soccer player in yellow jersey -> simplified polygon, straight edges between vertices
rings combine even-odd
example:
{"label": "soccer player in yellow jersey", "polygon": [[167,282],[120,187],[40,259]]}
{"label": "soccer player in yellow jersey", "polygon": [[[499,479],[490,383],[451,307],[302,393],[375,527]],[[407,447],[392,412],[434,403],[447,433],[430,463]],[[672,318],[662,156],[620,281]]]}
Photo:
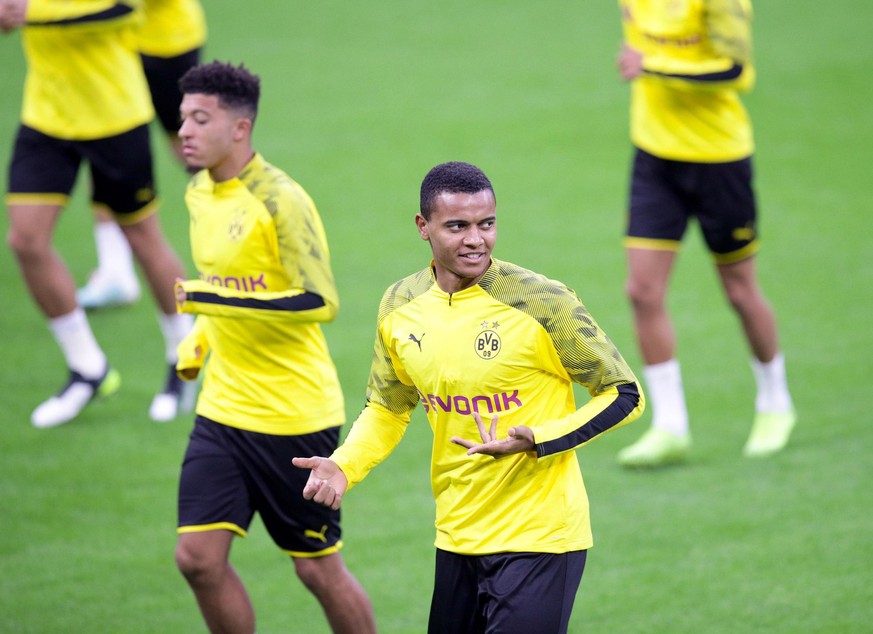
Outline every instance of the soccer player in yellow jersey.
{"label": "soccer player in yellow jersey", "polygon": [[[428,631],[432,634],[565,632],[592,539],[588,503],[575,448],[638,417],[645,404],[632,371],[571,289],[561,283],[491,256],[497,236],[496,202],[491,182],[477,166],[453,161],[434,167],[423,180],[416,223],[420,237],[430,243],[433,258],[430,266],[391,285],[382,298],[365,407],[342,446],[329,456],[294,459],[295,465],[312,470],[303,496],[337,509],[345,493],[393,450],[406,430],[412,410],[421,402],[434,435],[431,463],[432,487],[436,502],[436,572]],[[574,401],[573,382],[584,386],[592,397],[578,409]]]}
{"label": "soccer player in yellow jersey", "polygon": [[158,303],[166,350],[174,350],[191,328],[191,316],[175,314],[174,279],[185,274],[180,260],[163,236],[157,216],[158,203],[154,189],[148,125],[154,114],[139,56],[134,44],[136,17],[132,6],[111,0],[2,0],[1,25],[5,31],[23,25],[22,41],[28,66],[20,125],[13,149],[8,182],[9,244],[16,257],[25,282],[63,352],[70,373],[66,387],[34,410],[31,423],[43,429],[72,421],[92,399],[117,391],[120,379],[97,342],[77,299],[71,274],[51,243],[54,227],[69,198],[82,163],[89,164],[92,204],[112,214],[120,225]]}
{"label": "soccer player in yellow jersey", "polygon": [[200,278],[177,283],[178,309],[197,315],[193,333],[180,345],[178,370],[186,379],[194,379],[208,357],[194,425],[180,475],[177,565],[192,589],[210,632],[254,633],[256,617],[242,582],[228,560],[233,537],[245,535],[254,513],[258,513],[275,543],[292,558],[298,576],[320,602],[334,633],[365,634],[376,631],[368,596],[343,563],[339,512],[303,499],[305,473],[292,467],[291,458],[335,450],[345,413],[338,377],[319,324],[333,319],[339,306],[325,234],[315,204],[299,185],[253,150],[251,136],[260,94],[260,80],[243,67],[215,62],[191,68],[180,81],[183,96],[179,134],[186,163],[197,170],[187,189],[192,253]]}
{"label": "soccer player in yellow jersey", "polygon": [[784,448],[796,419],[786,379],[784,357],[779,348],[775,316],[758,284],[754,260],[758,247],[755,195],[752,186],[752,129],[738,92],[750,89],[754,80],[750,31],[751,7],[748,0],[619,0],[625,36],[617,62],[620,76],[631,83],[631,136],[635,149],[625,244],[629,266],[626,289],[632,305],[637,336],[645,366],[643,372],[653,412],[653,424],[637,442],[619,452],[618,461],[627,467],[657,467],[685,460],[692,444],[676,346],[676,339],[665,303],[670,274],[689,221],[696,219],[714,261],[725,295],[739,318],[752,354],[752,365],[757,384],[755,423],[743,450],[746,456],[766,456]]}

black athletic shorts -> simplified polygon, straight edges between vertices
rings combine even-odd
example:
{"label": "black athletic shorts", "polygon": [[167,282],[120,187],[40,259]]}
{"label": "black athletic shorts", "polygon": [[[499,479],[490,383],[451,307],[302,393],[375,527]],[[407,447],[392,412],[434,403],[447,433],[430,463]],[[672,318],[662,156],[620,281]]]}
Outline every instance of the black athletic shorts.
{"label": "black athletic shorts", "polygon": [[587,554],[585,550],[559,554],[537,553],[503,553],[475,556],[461,555],[437,549],[436,554],[435,581],[427,634],[480,634],[493,632],[503,634],[566,634],[573,605],[584,570]]}
{"label": "black athletic shorts", "polygon": [[191,68],[199,63],[201,49],[197,48],[178,56],[170,57],[158,57],[141,54],[141,58],[153,104],[158,120],[165,131],[169,134],[175,136],[178,132],[180,125],[180,109],[182,94],[179,85],[180,78]]}
{"label": "black athletic shorts", "polygon": [[293,466],[292,457],[328,456],[337,447],[340,427],[335,427],[309,434],[294,436],[270,435],[243,430],[218,423],[197,415],[181,470],[178,501],[178,533],[185,533],[224,529],[245,536],[255,512],[259,513],[264,525],[275,543],[290,555],[301,557],[315,557],[335,553],[341,546],[340,512],[302,498],[302,491],[311,471]]}
{"label": "black athletic shorts", "polygon": [[717,262],[727,263],[744,259],[757,251],[756,204],[752,183],[753,177],[751,158],[723,163],[699,163],[668,160],[657,157],[637,148],[633,163],[626,245],[677,250],[690,220],[694,218],[698,222],[707,245]]}
{"label": "black athletic shorts", "polygon": [[148,125],[143,125],[121,134],[96,140],[76,141],[59,139],[22,125],[18,129],[9,170],[9,202],[14,204],[18,196],[55,196],[66,202],[72,192],[82,161],[89,164],[91,179],[91,198],[94,204],[111,212],[121,224],[132,224],[156,209],[156,196]]}

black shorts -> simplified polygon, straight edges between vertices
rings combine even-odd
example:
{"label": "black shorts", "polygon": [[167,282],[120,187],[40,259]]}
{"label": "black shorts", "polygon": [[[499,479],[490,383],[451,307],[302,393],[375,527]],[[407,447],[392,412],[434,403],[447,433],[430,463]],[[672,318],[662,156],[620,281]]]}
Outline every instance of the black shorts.
{"label": "black shorts", "polygon": [[585,550],[559,554],[537,553],[503,553],[475,556],[461,555],[437,549],[436,553],[435,582],[427,634],[480,634],[484,632],[499,632],[503,634],[566,634],[573,605],[584,570],[587,554]]}
{"label": "black shorts", "polygon": [[179,80],[188,70],[199,63],[201,49],[197,48],[175,57],[158,57],[141,54],[141,58],[153,104],[158,120],[163,128],[167,133],[176,136],[180,126],[180,109],[182,94],[179,85]]}
{"label": "black shorts", "polygon": [[696,218],[708,247],[718,263],[738,261],[755,253],[758,248],[756,222],[757,214],[755,197],[752,184],[753,174],[751,158],[722,163],[699,163],[668,160],[657,157],[637,148],[633,163],[626,245],[671,250],[678,250],[690,219]]}
{"label": "black shorts", "polygon": [[310,472],[292,465],[292,457],[328,456],[337,447],[340,427],[336,427],[309,434],[294,436],[277,436],[243,430],[218,423],[197,415],[181,470],[178,501],[178,533],[223,529],[245,536],[255,512],[259,514],[273,541],[291,556],[318,557],[336,552],[341,546],[340,512],[304,499],[301,494]]}
{"label": "black shorts", "polygon": [[96,140],[78,141],[58,139],[22,125],[18,129],[9,170],[9,200],[13,205],[18,195],[37,198],[53,196],[63,202],[67,201],[74,187],[81,163],[88,162],[91,178],[91,199],[94,204],[110,211],[121,224],[133,224],[157,208],[148,125],[143,125],[121,134]]}

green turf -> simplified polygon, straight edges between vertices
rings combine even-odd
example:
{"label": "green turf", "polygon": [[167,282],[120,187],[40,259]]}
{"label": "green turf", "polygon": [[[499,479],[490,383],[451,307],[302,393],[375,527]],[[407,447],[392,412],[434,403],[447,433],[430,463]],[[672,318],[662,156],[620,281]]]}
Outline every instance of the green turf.
{"label": "green turf", "polygon": [[[873,134],[869,81],[873,58],[868,35],[873,9],[867,0],[833,2],[758,3],[755,27],[759,83],[747,101],[755,123],[764,248],[759,259],[760,276],[778,315],[799,424],[788,450],[769,460],[749,461],[739,455],[751,422],[753,385],[744,344],[695,232],[680,260],[671,294],[695,440],[691,463],[668,471],[637,473],[618,469],[614,453],[644,430],[650,416],[579,451],[591,500],[595,541],[572,619],[571,632],[622,633],[770,632],[787,634],[873,631],[871,469],[873,433],[867,408],[873,344],[873,241],[869,160]],[[306,3],[262,0],[243,6],[226,0],[207,2],[211,32],[207,57],[245,62],[263,77],[263,100],[255,135],[257,148],[307,187],[324,217],[343,306],[338,320],[325,329],[342,377],[350,419],[361,408],[379,295],[391,281],[426,264],[429,254],[412,227],[420,179],[433,163],[456,159],[479,163],[494,180],[501,218],[497,255],[572,285],[635,368],[640,367],[622,287],[625,265],[620,243],[628,166],[627,93],[613,69],[620,31],[615,3],[443,2]],[[162,348],[152,302],[93,315],[93,328],[125,381],[120,395],[90,408],[74,423],[51,431],[32,429],[28,413],[65,380],[61,357],[25,291],[9,249],[0,249],[2,357],[0,381],[0,632],[204,632],[193,598],[173,565],[176,478],[191,419],[157,426],[145,414],[151,395],[162,379]],[[344,501],[345,559],[371,595],[383,633],[424,632],[433,558],[433,508],[428,481],[429,429],[419,411],[401,447]],[[248,539],[236,542],[233,558],[252,594],[261,634],[328,632],[319,608],[257,522]],[[18,34],[0,38],[0,151],[9,156],[24,72]],[[78,281],[84,281],[94,261],[87,202],[81,190],[60,223],[56,241]],[[183,175],[157,142],[164,226],[173,244],[188,258]]]}

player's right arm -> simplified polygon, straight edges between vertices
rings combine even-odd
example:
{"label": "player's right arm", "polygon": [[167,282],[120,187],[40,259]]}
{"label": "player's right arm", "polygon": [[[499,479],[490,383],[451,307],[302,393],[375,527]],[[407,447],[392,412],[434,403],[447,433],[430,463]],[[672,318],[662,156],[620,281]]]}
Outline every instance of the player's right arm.
{"label": "player's right arm", "polygon": [[[334,451],[329,458],[312,457],[319,462],[303,464],[295,462],[296,466],[312,468],[308,465],[321,465],[323,477],[310,473],[309,492],[315,501],[337,508],[330,502],[364,479],[371,469],[387,457],[400,442],[408,426],[411,414],[419,400],[418,392],[386,345],[383,328],[385,314],[391,311],[389,305],[396,297],[389,291],[383,297],[379,312],[381,317],[374,344],[374,352],[368,382],[366,406],[354,422],[343,444]],[[342,473],[345,482],[333,482],[333,466]],[[328,480],[333,494],[326,490],[321,493],[321,488],[327,486],[318,480]]]}
{"label": "player's right arm", "polygon": [[8,33],[25,24],[28,0],[0,0],[0,28],[4,33]]}
{"label": "player's right arm", "polygon": [[315,456],[308,458],[296,457],[292,459],[293,465],[300,468],[312,469],[303,491],[303,497],[336,510],[340,507],[343,495],[348,487],[348,481],[343,472],[336,463],[327,458]]}
{"label": "player's right arm", "polygon": [[177,347],[177,360],[176,369],[177,373],[183,380],[192,381],[196,379],[204,363],[209,350],[209,345],[205,333],[203,320],[198,317],[189,333],[180,343]]}

